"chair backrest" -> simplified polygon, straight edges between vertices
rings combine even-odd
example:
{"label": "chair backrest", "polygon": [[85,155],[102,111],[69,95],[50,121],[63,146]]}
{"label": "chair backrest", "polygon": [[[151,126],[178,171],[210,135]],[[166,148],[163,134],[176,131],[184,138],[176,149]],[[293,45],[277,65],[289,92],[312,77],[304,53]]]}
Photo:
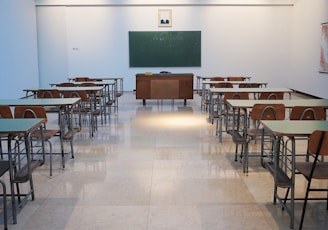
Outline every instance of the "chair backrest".
{"label": "chair backrest", "polygon": [[74,80],[77,82],[90,81],[90,78],[88,77],[76,77]]}
{"label": "chair backrest", "polygon": [[41,106],[16,106],[14,110],[14,117],[17,118],[43,118],[45,123],[47,122],[47,116],[45,108]]}
{"label": "chair backrest", "polygon": [[213,84],[213,87],[216,88],[233,88],[233,84],[229,82],[220,82],[222,83],[217,83]]}
{"label": "chair backrest", "polygon": [[[210,81],[224,81],[225,80],[224,77],[212,77],[211,76]],[[210,83],[210,87],[215,87],[215,83],[211,84]]]}
{"label": "chair backrest", "polygon": [[240,85],[239,83],[239,88],[259,88],[261,84],[257,83],[241,83]]}
{"label": "chair backrest", "polygon": [[259,99],[262,100],[283,100],[284,94],[283,92],[263,92],[261,93],[260,94]]}
{"label": "chair backrest", "polygon": [[242,76],[230,76],[226,78],[228,79],[226,80],[231,81],[243,81],[246,79]]}
{"label": "chair backrest", "polygon": [[248,100],[249,98],[249,96],[247,92],[226,92],[228,93],[224,93],[223,103],[226,104],[228,99],[237,99]]}
{"label": "chair backrest", "polygon": [[224,81],[225,80],[224,77],[212,77],[211,76],[210,81]]}
{"label": "chair backrest", "polygon": [[325,108],[324,107],[316,106],[312,107],[302,106],[296,106],[292,108],[290,115],[290,120],[326,120]]}
{"label": "chair backrest", "polygon": [[310,136],[308,142],[308,152],[314,155],[318,155],[327,156],[328,154],[328,131],[319,130],[315,130]]}
{"label": "chair backrest", "polygon": [[71,82],[64,82],[62,83],[57,84],[57,87],[74,87],[77,85]]}
{"label": "chair backrest", "polygon": [[2,105],[0,105],[0,118],[3,119],[12,119],[13,117],[10,106]]}
{"label": "chair backrest", "polygon": [[84,83],[80,83],[79,86],[84,87],[88,87],[89,86],[94,87],[92,86],[97,86],[97,84],[93,82],[82,82]]}
{"label": "chair backrest", "polygon": [[59,90],[55,89],[39,89],[37,92],[37,98],[61,98],[61,96]]}
{"label": "chair backrest", "polygon": [[89,101],[86,91],[80,90],[78,91],[64,91],[63,94],[64,98],[81,98],[81,101],[84,102],[89,102]]}
{"label": "chair backrest", "polygon": [[255,104],[252,109],[251,118],[253,120],[284,120],[285,118],[285,108],[284,104]]}

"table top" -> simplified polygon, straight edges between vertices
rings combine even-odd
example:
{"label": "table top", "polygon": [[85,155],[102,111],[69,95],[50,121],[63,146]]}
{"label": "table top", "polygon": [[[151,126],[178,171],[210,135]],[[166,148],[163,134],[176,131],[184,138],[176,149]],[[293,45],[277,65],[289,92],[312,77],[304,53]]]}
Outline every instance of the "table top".
{"label": "table top", "polygon": [[36,128],[40,126],[44,121],[44,119],[40,118],[21,118],[17,119],[0,119],[0,133],[4,134],[13,133],[28,133],[32,131]]}
{"label": "table top", "polygon": [[[98,78],[89,77],[91,78],[87,78],[94,82],[95,81],[110,80],[123,80],[123,77],[98,77],[100,78],[96,77]],[[68,78],[69,81],[74,80],[72,81],[76,80],[76,77],[72,77],[74,78]]]}
{"label": "table top", "polygon": [[60,87],[42,88],[31,88],[23,89],[23,91],[33,92],[37,92],[39,90],[50,90],[57,89],[62,92],[67,91],[100,91],[104,89],[104,86],[88,86],[78,87],[75,86],[71,87]]}
{"label": "table top", "polygon": [[291,93],[294,91],[288,88],[275,88],[267,87],[269,88],[264,87],[266,88],[212,88],[208,89],[210,93],[220,93],[237,92],[241,92],[254,93],[271,92],[278,92]]}
{"label": "table top", "polygon": [[[70,82],[68,83],[72,83],[77,87],[92,87],[113,85],[117,84],[115,82],[105,81],[84,81],[82,82]],[[58,88],[62,88],[63,87],[59,87],[61,86],[59,85],[63,83],[50,83],[49,85],[52,87],[56,86],[54,87]],[[94,86],[79,86],[84,84],[87,83],[94,84]],[[74,87],[73,85],[72,87]],[[66,86],[65,88],[67,88]]]}
{"label": "table top", "polygon": [[78,98],[42,98],[38,99],[0,99],[0,105],[17,106],[23,105],[26,106],[56,106],[73,105],[79,103],[79,101],[82,99]]}
{"label": "table top", "polygon": [[[211,76],[196,76],[197,78],[202,79],[204,80],[213,78],[213,76],[209,77]],[[241,76],[245,78],[245,79],[249,79],[248,80],[252,78],[250,77]],[[226,79],[229,77],[223,77],[222,78]]]}
{"label": "table top", "polygon": [[284,104],[286,108],[291,108],[297,106],[320,106],[328,108],[328,99],[296,99],[276,100],[258,100],[254,99],[250,100],[230,99],[227,100],[228,105],[229,105],[234,108],[251,108],[256,104]]}
{"label": "table top", "polygon": [[222,81],[217,81],[205,80],[201,82],[203,83],[201,84],[211,84],[222,83],[226,83],[228,82],[234,85],[245,84],[257,84],[266,85],[269,83],[265,82],[261,82],[245,81],[226,81],[228,80]]}
{"label": "table top", "polygon": [[143,73],[137,73],[136,76],[187,76],[185,75],[190,76],[194,76],[194,74],[192,73],[180,73],[169,72],[165,73],[152,73],[148,75],[149,74]]}
{"label": "table top", "polygon": [[313,131],[318,130],[328,130],[328,121],[316,120],[271,120],[263,120],[260,122],[264,125],[263,126],[272,131],[275,136],[299,136],[310,135]]}

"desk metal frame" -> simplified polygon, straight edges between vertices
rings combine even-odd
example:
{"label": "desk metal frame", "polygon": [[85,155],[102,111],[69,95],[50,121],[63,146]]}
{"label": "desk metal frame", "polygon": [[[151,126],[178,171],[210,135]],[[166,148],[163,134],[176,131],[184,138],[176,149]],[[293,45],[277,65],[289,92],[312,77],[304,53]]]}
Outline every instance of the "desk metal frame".
{"label": "desk metal frame", "polygon": [[[13,135],[22,134],[24,135],[24,139],[26,151],[28,171],[29,175],[30,187],[30,191],[25,195],[25,199],[20,202],[16,204],[14,185],[16,183],[14,180],[14,165],[12,155],[11,139],[8,139],[8,159],[10,163],[9,176],[10,174],[10,184],[12,208],[13,221],[16,225],[17,221],[17,210],[22,207],[27,200],[30,194],[33,201],[35,198],[34,191],[34,187],[33,183],[32,174],[30,170],[31,155],[30,148],[30,138],[31,140],[30,134],[39,127],[42,131],[42,125],[44,121],[43,119],[22,119],[0,119],[0,133],[3,134]],[[42,143],[42,149],[44,152],[44,143]]]}
{"label": "desk metal frame", "polygon": [[[328,130],[328,121],[304,121],[306,120],[299,121],[295,121],[286,120],[282,121],[260,121],[267,129],[271,131],[274,136],[274,157],[273,161],[274,165],[274,192],[273,203],[276,204],[276,199],[280,202],[290,215],[290,228],[294,228],[294,206],[295,200],[299,200],[303,198],[295,198],[295,162],[296,154],[295,137],[302,136],[300,137],[308,136],[315,130]],[[277,190],[278,190],[277,172],[280,165],[280,161],[283,156],[284,152],[280,150],[280,144],[282,140],[286,136],[291,137],[292,144],[291,153],[291,168],[290,177],[291,181],[290,192],[290,206],[283,203],[285,198],[279,197]]]}
{"label": "desk metal frame", "polygon": [[241,84],[260,84],[261,87],[265,87],[266,88],[268,83],[266,82],[259,82],[241,81],[215,81],[207,80],[208,79],[202,81],[201,97],[203,99],[201,100],[202,104],[201,106],[203,107],[203,103],[209,100],[208,90],[209,90],[211,84],[221,83],[228,82],[232,84],[234,86],[239,88],[238,86]]}
{"label": "desk metal frame", "polygon": [[[118,97],[122,96],[124,92],[123,87],[123,77],[92,77],[87,79],[89,79],[89,81],[97,82],[106,81],[114,81],[115,85],[114,86],[114,90],[115,94],[114,95],[116,108],[118,108]],[[68,78],[69,81],[75,81],[76,83],[76,78]]]}
{"label": "desk metal frame", "polygon": [[[210,88],[209,91],[209,101],[210,99],[209,106],[209,122],[213,122],[213,106],[214,108],[213,97],[214,95],[218,95],[218,105],[219,111],[217,112],[221,113],[221,109],[223,104],[223,94],[231,92],[231,93],[238,92],[243,92],[256,94],[266,92],[279,92],[288,93],[289,95],[289,100],[291,97],[291,93],[294,92],[290,89],[286,88]],[[219,130],[219,137],[221,143],[222,141],[222,130]]]}
{"label": "desk metal frame", "polygon": [[[209,80],[215,76],[210,77],[208,76],[196,76],[196,92],[200,95],[202,91],[202,85],[203,81]],[[246,83],[252,78],[250,77],[243,77],[248,81],[244,81],[244,83]],[[223,77],[225,80],[226,81],[228,77]]]}

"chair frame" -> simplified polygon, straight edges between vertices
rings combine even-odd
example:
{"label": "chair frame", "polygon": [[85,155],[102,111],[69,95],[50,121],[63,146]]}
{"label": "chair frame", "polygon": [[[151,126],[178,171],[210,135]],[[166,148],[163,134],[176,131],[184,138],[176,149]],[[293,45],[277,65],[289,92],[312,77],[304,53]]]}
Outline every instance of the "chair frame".
{"label": "chair frame", "polygon": [[[43,128],[43,134],[39,131],[35,131],[32,133],[32,137],[31,142],[36,141],[40,141],[43,137],[43,141],[47,142],[49,146],[50,166],[50,177],[52,176],[53,168],[53,146],[51,140],[54,137],[59,137],[61,149],[62,165],[63,168],[65,168],[65,162],[64,158],[65,158],[64,146],[63,142],[66,141],[70,141],[71,145],[71,150],[72,158],[74,158],[73,145],[73,140],[69,140],[65,138],[65,133],[63,133],[62,121],[64,121],[64,119],[62,120],[59,128],[57,129],[47,129],[46,124],[48,120],[47,116],[46,111],[43,106],[16,106],[15,109],[15,115],[13,115],[17,118],[43,118],[45,122],[44,121]],[[43,153],[43,162],[45,162],[45,156]],[[34,145],[34,147],[39,147],[38,145]],[[33,150],[33,147],[32,142],[31,146]]]}
{"label": "chair frame", "polygon": [[312,188],[311,185],[313,179],[322,180],[328,180],[328,162],[323,162],[319,160],[319,157],[324,156],[328,156],[328,131],[316,130],[309,136],[308,147],[308,151],[311,156],[313,156],[313,162],[296,162],[295,167],[298,172],[304,176],[308,183],[307,184],[302,211],[301,219],[299,229],[302,229],[306,211],[307,204],[309,199],[320,200],[326,200],[326,210],[328,210],[328,196],[325,198],[309,198],[309,192],[326,192],[328,195],[328,188]]}
{"label": "chair frame", "polygon": [[[10,106],[4,105],[0,105],[0,119],[12,119],[13,117],[12,112]],[[2,160],[3,158],[3,154],[2,141],[8,141],[8,135],[4,135],[0,134],[0,155]]]}
{"label": "chair frame", "polygon": [[[244,151],[243,150],[240,157],[243,162],[243,172],[248,176],[248,160],[250,156],[248,146],[250,142],[254,140],[254,141],[259,140],[261,141],[261,147],[260,154],[252,154],[252,156],[260,156],[260,161],[263,168],[264,166],[264,150],[269,150],[272,153],[267,155],[272,158],[273,146],[273,141],[272,134],[270,133],[264,128],[260,125],[260,120],[285,120],[285,115],[286,109],[284,104],[254,104],[250,118],[251,120],[255,121],[254,128],[248,128],[245,134],[244,133],[244,138],[245,142],[243,147]],[[267,149],[265,149],[265,142],[269,142],[271,147]]]}
{"label": "chair frame", "polygon": [[261,92],[259,96],[259,100],[283,100],[284,96],[284,92]]}
{"label": "chair frame", "polygon": [[[8,215],[7,198],[7,193],[6,184],[1,178],[0,180],[0,185],[1,183],[3,194],[2,192],[3,200],[3,209],[4,215],[3,213],[4,223],[4,229],[7,230],[8,228]],[[0,177],[1,177],[7,172],[9,172],[10,168],[10,164],[8,160],[0,160]],[[14,213],[13,214],[14,216]]]}

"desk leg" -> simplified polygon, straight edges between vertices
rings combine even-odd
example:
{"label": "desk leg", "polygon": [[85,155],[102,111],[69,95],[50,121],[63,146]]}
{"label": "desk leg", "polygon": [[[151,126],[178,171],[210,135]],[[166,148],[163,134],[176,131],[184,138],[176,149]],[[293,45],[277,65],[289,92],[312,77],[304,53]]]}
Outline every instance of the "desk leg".
{"label": "desk leg", "polygon": [[[290,228],[293,229],[294,227],[294,213],[295,193],[295,139],[293,138],[291,140],[292,146],[292,150],[291,173],[291,185],[290,189],[291,193],[289,212],[290,218]],[[278,194],[278,185],[277,183],[278,179],[277,175],[279,164],[280,166],[279,160],[280,162],[279,156],[280,158],[280,145],[282,138],[283,137],[277,136],[279,137],[275,137],[274,144],[274,196],[273,203],[275,206],[277,199],[281,201],[281,199]],[[285,206],[287,209],[287,205],[286,207],[283,203],[283,207]],[[287,198],[287,194],[285,198],[286,200]]]}
{"label": "desk leg", "polygon": [[293,229],[294,227],[294,211],[295,193],[295,159],[296,149],[295,142],[295,138],[292,138],[292,173],[291,178],[292,182],[291,191],[291,199],[290,216],[290,228]]}
{"label": "desk leg", "polygon": [[12,142],[10,135],[8,138],[8,155],[9,163],[9,168],[10,186],[11,197],[12,209],[13,223],[16,224],[17,222],[16,208],[15,195],[14,190],[14,186],[13,179],[14,181],[13,169],[14,171],[13,166],[12,161],[13,163],[12,154],[11,149],[12,151],[11,140]]}
{"label": "desk leg", "polygon": [[146,104],[146,100],[144,99],[141,101],[143,102],[143,106],[147,105]]}

